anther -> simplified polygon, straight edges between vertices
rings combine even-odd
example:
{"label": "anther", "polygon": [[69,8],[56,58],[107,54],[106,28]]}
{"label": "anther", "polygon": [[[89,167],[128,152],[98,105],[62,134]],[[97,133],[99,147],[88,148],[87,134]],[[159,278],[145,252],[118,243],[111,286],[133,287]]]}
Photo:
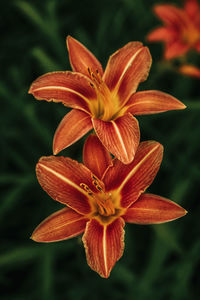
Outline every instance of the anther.
{"label": "anther", "polygon": [[88,72],[91,77],[91,71],[89,67],[88,68]]}
{"label": "anther", "polygon": [[97,181],[98,183],[98,181],[97,177],[92,174],[92,176],[91,176],[93,180]]}
{"label": "anther", "polygon": [[83,183],[80,183],[80,186],[87,192],[89,196],[93,196],[93,193],[87,185]]}

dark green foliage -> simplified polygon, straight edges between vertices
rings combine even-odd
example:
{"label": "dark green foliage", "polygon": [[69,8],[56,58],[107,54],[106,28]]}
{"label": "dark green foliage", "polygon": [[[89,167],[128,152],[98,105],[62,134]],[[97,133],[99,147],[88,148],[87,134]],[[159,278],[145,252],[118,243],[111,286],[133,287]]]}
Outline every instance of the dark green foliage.
{"label": "dark green foliage", "polygon": [[[68,110],[60,104],[49,103],[36,101],[32,96],[27,94],[29,86],[36,77],[50,71],[70,69],[65,41],[65,37],[69,34],[80,40],[97,56],[104,66],[110,54],[131,40],[138,40],[147,44],[145,38],[149,31],[159,24],[159,20],[152,14],[152,7],[158,1],[130,0],[101,1],[77,0],[32,0],[28,1],[5,1],[1,6],[1,22],[0,91],[1,107],[0,130],[1,168],[0,177],[1,191],[0,214],[1,223],[0,236],[0,300],[59,300],[68,299],[83,300],[88,299],[145,300],[150,299],[161,300],[170,299],[177,300],[198,299],[200,295],[200,279],[199,275],[200,259],[200,228],[199,224],[200,212],[199,186],[200,174],[200,124],[199,120],[200,108],[199,80],[185,77],[173,72],[162,63],[162,44],[148,44],[154,60],[148,81],[140,85],[140,89],[157,89],[170,93],[185,103],[189,107],[184,111],[170,112],[163,114],[139,117],[142,140],[153,139],[163,144],[165,148],[164,159],[157,177],[148,191],[170,198],[180,204],[189,211],[188,215],[181,219],[171,223],[154,226],[146,226],[126,225],[126,245],[124,255],[114,268],[109,279],[102,279],[87,266],[81,238],[50,244],[38,244],[29,239],[34,228],[46,217],[61,207],[43,191],[36,180],[34,168],[40,156],[52,154],[52,138],[58,123]],[[81,161],[83,139],[61,153]],[[196,63],[200,66],[200,57],[192,53]],[[183,1],[174,1],[181,5]]]}

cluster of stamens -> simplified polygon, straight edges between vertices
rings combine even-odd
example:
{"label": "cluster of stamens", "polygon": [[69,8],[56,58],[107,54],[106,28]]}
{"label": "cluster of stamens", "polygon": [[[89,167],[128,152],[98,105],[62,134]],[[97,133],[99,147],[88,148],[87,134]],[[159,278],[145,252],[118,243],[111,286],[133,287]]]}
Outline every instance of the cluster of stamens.
{"label": "cluster of stamens", "polygon": [[104,189],[101,185],[98,179],[93,175],[92,176],[92,180],[93,178],[92,184],[94,185],[98,192],[96,193],[92,192],[91,190],[86,184],[82,183],[80,185],[87,193],[93,200],[95,205],[96,205],[98,213],[99,214],[102,216],[110,216],[115,214],[115,208],[112,201],[111,194],[105,193]]}
{"label": "cluster of stamens", "polygon": [[91,87],[95,90],[97,97],[97,103],[93,102],[91,105],[91,111],[95,117],[105,121],[112,119],[113,113],[113,108],[114,102],[113,104],[111,93],[105,82],[103,81],[101,76],[98,70],[93,71],[89,68],[88,67],[88,72],[91,80],[89,83]]}

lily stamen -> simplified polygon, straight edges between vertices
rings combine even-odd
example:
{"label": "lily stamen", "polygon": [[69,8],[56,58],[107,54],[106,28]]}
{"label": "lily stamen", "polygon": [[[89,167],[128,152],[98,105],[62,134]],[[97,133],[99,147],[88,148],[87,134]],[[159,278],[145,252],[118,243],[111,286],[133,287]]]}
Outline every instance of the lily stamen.
{"label": "lily stamen", "polygon": [[89,84],[94,88],[97,95],[98,106],[98,110],[96,114],[96,103],[92,104],[91,105],[91,111],[94,113],[95,117],[100,117],[102,120],[107,121],[112,119],[113,113],[113,107],[114,103],[112,100],[112,96],[110,91],[105,82],[103,80],[97,68],[95,72],[93,72],[88,66],[88,72],[92,81],[93,82]]}

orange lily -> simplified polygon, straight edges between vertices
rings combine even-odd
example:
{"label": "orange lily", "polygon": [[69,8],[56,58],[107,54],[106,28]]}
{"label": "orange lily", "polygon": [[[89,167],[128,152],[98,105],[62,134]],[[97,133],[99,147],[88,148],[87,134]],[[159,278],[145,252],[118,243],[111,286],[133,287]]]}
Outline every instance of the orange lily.
{"label": "orange lily", "polygon": [[39,242],[51,242],[65,240],[79,235],[84,232],[82,239],[84,243],[88,265],[101,276],[107,278],[116,262],[122,256],[124,248],[124,229],[125,222],[139,224],[156,224],[171,221],[185,215],[186,211],[177,204],[165,198],[153,194],[143,193],[152,182],[160,166],[162,159],[163,147],[158,142],[150,141],[142,142],[137,149],[135,157],[131,164],[126,165],[115,158],[112,160],[110,155],[102,145],[96,135],[90,135],[86,141],[84,146],[83,157],[84,165],[69,158],[52,156],[48,157],[42,157],[37,164],[36,171],[38,180],[43,189],[55,200],[68,206],[51,215],[40,224],[35,230],[32,235],[33,240]]}
{"label": "orange lily", "polygon": [[159,5],[155,5],[154,10],[155,14],[164,22],[164,26],[158,28],[154,30],[149,34],[147,38],[149,42],[162,41],[165,43],[165,49],[164,53],[165,59],[170,59],[186,54],[189,50],[193,49],[200,53],[200,6],[197,0],[186,0],[185,4],[183,9],[179,8],[174,5],[164,4]]}
{"label": "orange lily", "polygon": [[130,42],[111,56],[104,72],[100,63],[88,49],[72,37],[68,36],[67,41],[69,56],[73,72],[69,71],[63,72],[54,72],[43,75],[34,81],[30,88],[29,93],[33,94],[36,99],[50,101],[61,102],[66,106],[73,108],[63,119],[57,129],[54,137],[53,146],[53,153],[56,154],[79,139],[93,128],[104,146],[110,152],[125,164],[130,163],[133,159],[139,143],[140,135],[138,123],[134,115],[158,113],[174,109],[184,109],[185,105],[173,97],[165,93],[151,90],[149,91],[136,92],[138,85],[147,78],[151,64],[151,56],[148,48],[143,46],[141,42]]}
{"label": "orange lily", "polygon": [[181,66],[180,66],[178,70],[181,74],[195,78],[200,79],[200,69],[194,66],[194,65],[185,64]]}

